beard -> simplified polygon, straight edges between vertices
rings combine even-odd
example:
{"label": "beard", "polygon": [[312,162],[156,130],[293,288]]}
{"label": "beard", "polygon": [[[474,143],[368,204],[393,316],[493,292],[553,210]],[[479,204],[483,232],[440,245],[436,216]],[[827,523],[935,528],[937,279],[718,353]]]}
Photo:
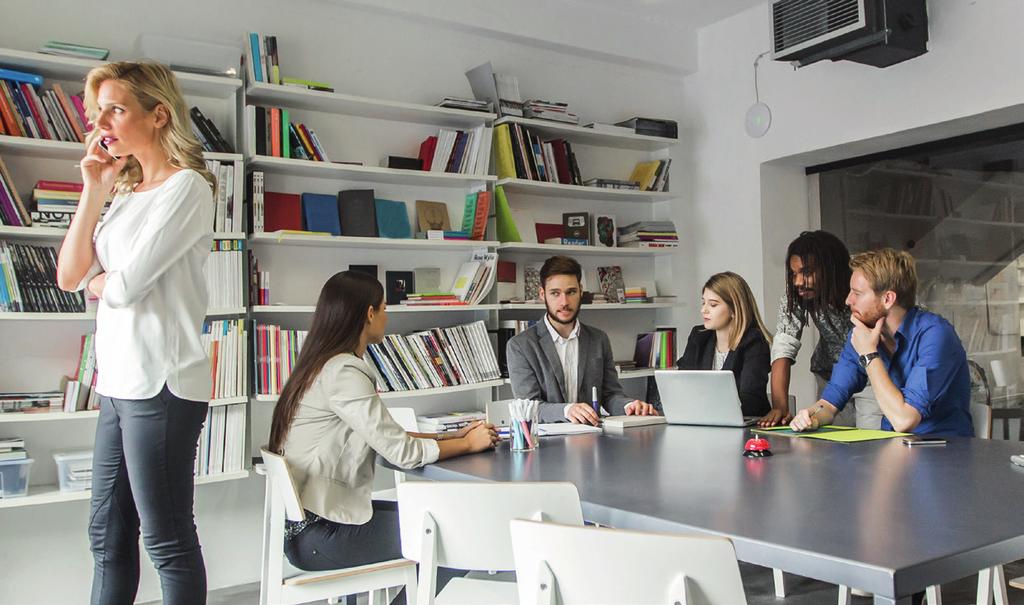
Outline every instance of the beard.
{"label": "beard", "polygon": [[869,328],[874,328],[878,321],[883,321],[886,315],[886,311],[883,305],[880,303],[870,309],[862,313],[855,312],[854,314],[863,324]]}
{"label": "beard", "polygon": [[557,308],[553,311],[551,307],[546,304],[546,309],[548,318],[552,322],[566,325],[570,325],[575,322],[579,312],[579,306],[574,310],[571,316],[568,320],[564,320],[557,316]]}

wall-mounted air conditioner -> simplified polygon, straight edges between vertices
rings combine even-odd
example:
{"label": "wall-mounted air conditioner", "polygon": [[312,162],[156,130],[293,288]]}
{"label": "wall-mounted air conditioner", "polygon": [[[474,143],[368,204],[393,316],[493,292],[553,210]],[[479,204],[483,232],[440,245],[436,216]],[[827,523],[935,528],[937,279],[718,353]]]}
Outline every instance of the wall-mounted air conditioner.
{"label": "wall-mounted air conditioner", "polygon": [[777,0],[772,3],[772,25],[773,59],[794,62],[801,67],[824,59],[853,61],[879,67],[885,67],[927,53],[927,19],[926,0]]}

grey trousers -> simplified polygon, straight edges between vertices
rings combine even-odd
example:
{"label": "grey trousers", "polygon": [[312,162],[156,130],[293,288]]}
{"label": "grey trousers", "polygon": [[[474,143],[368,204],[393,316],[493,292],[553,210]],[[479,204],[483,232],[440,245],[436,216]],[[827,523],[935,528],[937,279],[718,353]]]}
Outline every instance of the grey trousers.
{"label": "grey trousers", "polygon": [[160,577],[164,603],[168,605],[201,605],[206,603],[206,571],[193,515],[194,480],[193,475],[198,439],[207,414],[208,403],[183,400],[171,394],[166,385],[156,397],[143,400],[124,400],[101,397],[94,451],[89,537],[94,558],[94,574],[91,597],[92,605],[129,605],[134,602],[138,587],[140,570],[139,540],[140,530],[146,550]]}

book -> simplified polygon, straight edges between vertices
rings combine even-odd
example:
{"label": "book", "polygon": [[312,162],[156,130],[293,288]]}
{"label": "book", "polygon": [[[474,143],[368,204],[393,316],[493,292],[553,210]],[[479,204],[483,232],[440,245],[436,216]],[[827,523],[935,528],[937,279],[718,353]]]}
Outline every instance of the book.
{"label": "book", "polygon": [[405,239],[412,237],[408,212],[405,202],[380,199],[375,199],[375,208],[379,237]]}
{"label": "book", "polygon": [[421,200],[417,200],[415,204],[417,219],[417,231],[421,232],[434,231],[450,231],[451,227],[447,204],[441,202]]}
{"label": "book", "polygon": [[477,261],[466,261],[459,269],[452,284],[451,291],[461,300],[466,300],[469,294],[471,287],[480,268],[480,263]]}
{"label": "book", "polygon": [[431,267],[414,268],[414,281],[417,293],[427,293],[440,291],[441,284],[441,273],[440,268]]}
{"label": "book", "polygon": [[340,217],[342,233],[347,236],[362,237],[378,237],[378,229],[374,191],[370,189],[340,190],[336,197],[336,205],[337,213]]}
{"label": "book", "polygon": [[307,231],[324,232],[337,236],[343,234],[339,220],[338,207],[334,195],[310,193],[301,193],[301,200],[303,223],[302,228]]}
{"label": "book", "polygon": [[563,224],[559,223],[535,223],[536,241],[540,243],[544,243],[548,240],[555,238],[561,239],[565,233]]}
{"label": "book", "polygon": [[590,234],[589,213],[583,212],[562,213],[563,229],[564,229],[563,236],[570,239],[579,240],[589,243]]}
{"label": "book", "polygon": [[598,273],[601,290],[608,302],[615,303],[625,302],[625,287],[622,275],[621,266],[604,266],[598,267]]}
{"label": "book", "polygon": [[264,223],[266,232],[274,232],[280,230],[303,231],[303,217],[301,195],[266,191],[263,195],[264,201]]}
{"label": "book", "polygon": [[442,432],[456,430],[477,421],[486,420],[486,413],[479,411],[455,411],[422,415],[417,417],[417,421],[420,427],[431,432]]}
{"label": "book", "polygon": [[74,57],[88,59],[98,60],[102,61],[107,59],[109,55],[108,49],[58,41],[46,41],[38,50],[40,53],[53,55]]}
{"label": "book", "polygon": [[613,215],[597,214],[593,222],[594,230],[592,242],[597,246],[608,247],[616,247],[618,244],[618,234],[616,226],[616,220]]}
{"label": "book", "polygon": [[399,304],[406,299],[408,294],[416,291],[414,273],[411,271],[386,271],[385,276],[385,283],[386,301],[388,305],[394,305]]}

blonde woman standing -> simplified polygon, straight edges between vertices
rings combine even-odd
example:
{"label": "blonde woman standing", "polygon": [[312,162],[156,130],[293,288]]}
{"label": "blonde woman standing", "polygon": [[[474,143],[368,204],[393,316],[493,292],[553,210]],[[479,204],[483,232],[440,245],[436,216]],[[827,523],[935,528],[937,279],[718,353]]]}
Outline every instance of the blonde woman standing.
{"label": "blonde woman standing", "polygon": [[712,275],[703,287],[701,302],[702,324],[694,327],[689,336],[683,356],[677,361],[677,368],[684,370],[729,370],[734,374],[744,416],[762,416],[771,408],[766,394],[770,365],[770,335],[766,329],[749,286],[741,276],[729,271]]}
{"label": "blonde woman standing", "polygon": [[[210,367],[200,337],[208,300],[202,270],[211,249],[214,206],[212,198],[213,176],[206,170],[199,143],[190,132],[186,106],[175,76],[164,66],[152,63],[120,62],[93,69],[86,78],[86,106],[93,126],[81,166],[84,190],[76,213],[59,254],[58,283],[65,291],[87,289],[100,299],[96,320],[97,392],[102,396],[95,440],[89,533],[95,564],[91,601],[94,605],[133,604],[139,583],[139,533],[160,577],[164,604],[200,604],[206,602],[206,573],[193,515],[193,472],[198,438],[206,416],[212,387]],[[111,191],[115,197],[101,222],[101,208]]]}

